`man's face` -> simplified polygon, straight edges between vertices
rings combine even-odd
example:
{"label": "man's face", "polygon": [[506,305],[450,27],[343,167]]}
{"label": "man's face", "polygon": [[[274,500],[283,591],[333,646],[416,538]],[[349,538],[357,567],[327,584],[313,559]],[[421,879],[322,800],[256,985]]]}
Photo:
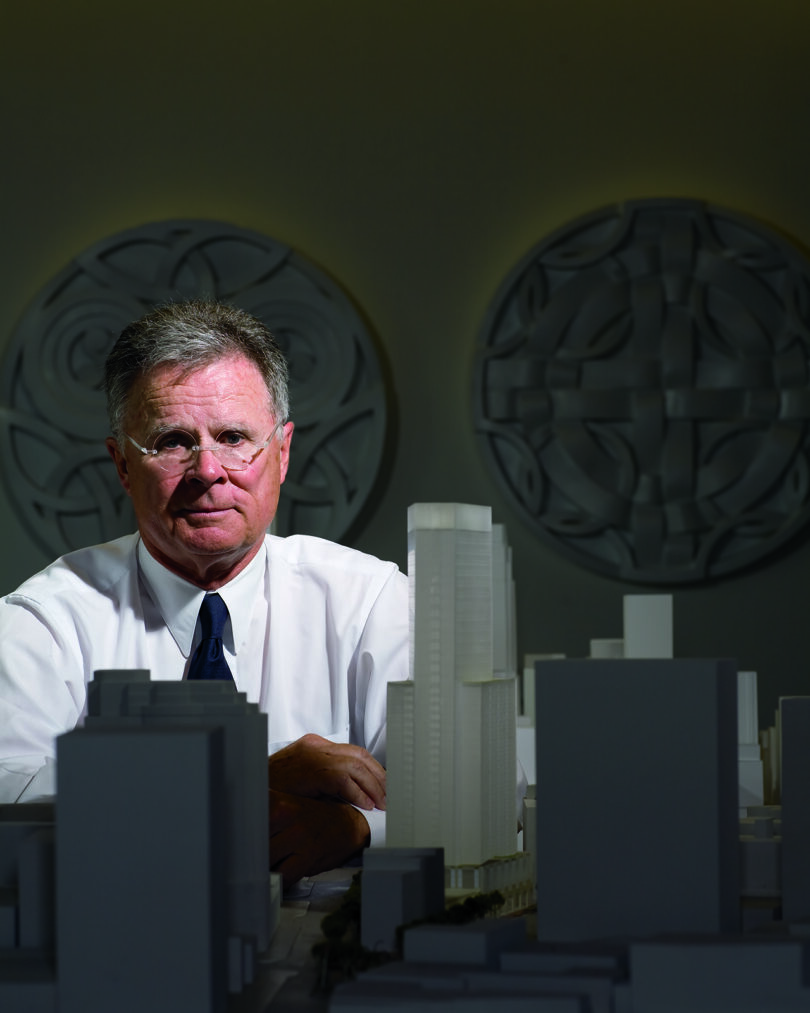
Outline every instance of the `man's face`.
{"label": "man's face", "polygon": [[[244,471],[227,471],[211,451],[200,451],[180,475],[166,475],[153,458],[143,455],[127,441],[121,447],[112,437],[106,442],[123,486],[132,501],[139,530],[149,552],[168,569],[203,587],[219,586],[240,571],[253,558],[276,511],[280,486],[286,476],[293,425],[289,422]],[[257,366],[242,356],[231,356],[187,374],[175,366],[159,367],[147,374],[130,393],[124,431],[140,445],[151,448],[157,436],[176,429],[190,434],[198,445],[212,446],[223,433],[240,433],[259,444],[265,443],[277,423],[270,409],[268,392]]]}

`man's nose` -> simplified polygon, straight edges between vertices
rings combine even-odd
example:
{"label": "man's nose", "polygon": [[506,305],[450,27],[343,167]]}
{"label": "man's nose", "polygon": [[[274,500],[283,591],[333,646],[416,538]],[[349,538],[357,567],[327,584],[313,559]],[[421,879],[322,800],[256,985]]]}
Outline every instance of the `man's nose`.
{"label": "man's nose", "polygon": [[210,447],[200,447],[196,451],[186,471],[186,476],[202,478],[208,481],[214,481],[222,477],[227,477],[227,471],[219,460],[214,448]]}

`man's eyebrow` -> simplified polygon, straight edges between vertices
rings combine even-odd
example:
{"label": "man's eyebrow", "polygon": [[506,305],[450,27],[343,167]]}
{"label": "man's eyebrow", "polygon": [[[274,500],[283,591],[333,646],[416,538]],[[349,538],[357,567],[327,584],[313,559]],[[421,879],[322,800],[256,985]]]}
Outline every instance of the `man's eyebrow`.
{"label": "man's eyebrow", "polygon": [[177,432],[186,432],[193,436],[195,435],[191,430],[180,424],[164,423],[150,427],[147,431],[145,440],[155,439],[168,433]]}
{"label": "man's eyebrow", "polygon": [[185,432],[196,438],[205,438],[206,434],[218,435],[223,432],[230,431],[236,431],[248,434],[254,434],[259,431],[259,427],[253,423],[249,423],[243,420],[233,420],[223,421],[219,420],[214,424],[209,424],[205,433],[201,434],[196,426],[188,426],[178,422],[168,422],[157,424],[148,430],[148,437],[155,438],[168,433],[180,431]]}

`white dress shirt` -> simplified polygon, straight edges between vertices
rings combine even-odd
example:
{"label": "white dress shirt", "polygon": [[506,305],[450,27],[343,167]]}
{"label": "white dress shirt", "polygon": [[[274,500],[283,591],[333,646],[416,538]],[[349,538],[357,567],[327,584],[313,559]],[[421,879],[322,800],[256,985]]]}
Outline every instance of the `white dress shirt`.
{"label": "white dress shirt", "polygon": [[[385,764],[386,682],[408,678],[408,583],[395,564],[310,536],[267,537],[261,551],[238,576],[218,590],[231,615],[223,634],[224,649],[237,687],[268,716],[268,753],[310,732],[363,746]],[[0,802],[26,801],[52,793],[56,736],[80,724],[86,712],[86,687],[96,669],[146,668],[156,680],[182,680],[197,642],[196,621],[204,591],[166,570],[151,557],[136,534],[64,555],[0,601]],[[380,843],[383,813],[371,815],[372,843]]]}

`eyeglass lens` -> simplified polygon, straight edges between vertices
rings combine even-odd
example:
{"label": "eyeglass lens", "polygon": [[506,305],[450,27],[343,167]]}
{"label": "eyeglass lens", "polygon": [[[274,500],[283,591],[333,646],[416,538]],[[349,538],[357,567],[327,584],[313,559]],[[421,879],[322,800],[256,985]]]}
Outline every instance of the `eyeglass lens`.
{"label": "eyeglass lens", "polygon": [[157,448],[156,461],[163,470],[181,470],[189,465],[200,451],[211,451],[225,468],[232,470],[240,470],[247,467],[259,449],[255,443],[244,441],[238,445],[230,445],[226,443],[218,443],[210,445],[197,445],[189,435],[187,441],[175,442],[171,445]]}

